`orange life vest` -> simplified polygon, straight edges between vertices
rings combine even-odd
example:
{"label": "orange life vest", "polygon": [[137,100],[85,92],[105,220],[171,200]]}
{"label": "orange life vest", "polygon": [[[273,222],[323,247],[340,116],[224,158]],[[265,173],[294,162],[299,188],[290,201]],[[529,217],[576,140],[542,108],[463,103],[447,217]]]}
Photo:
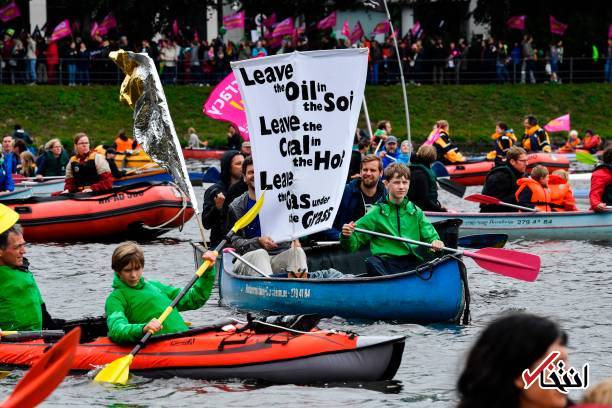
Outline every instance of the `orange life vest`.
{"label": "orange life vest", "polygon": [[519,197],[522,191],[527,188],[531,190],[532,194],[531,199],[531,203],[535,204],[536,209],[541,212],[551,212],[552,210],[550,205],[551,201],[551,194],[549,189],[544,187],[537,181],[530,178],[522,178],[517,181],[519,188],[515,194],[517,201],[520,201]]}
{"label": "orange life vest", "polygon": [[578,138],[573,139],[575,140],[571,140],[571,139],[566,142],[564,146],[559,149],[559,152],[565,152],[565,153],[569,152],[573,152],[581,142],[582,141]]}
{"label": "orange life vest", "polygon": [[122,139],[118,137],[115,139],[116,151],[119,152],[124,152],[127,150],[132,150],[133,148],[133,144],[134,140],[130,138],[126,140],[122,140]]}
{"label": "orange life vest", "polygon": [[577,211],[575,200],[572,189],[565,179],[559,176],[553,174],[549,176],[550,201],[553,205],[552,206],[553,211],[557,212],[570,211]]}

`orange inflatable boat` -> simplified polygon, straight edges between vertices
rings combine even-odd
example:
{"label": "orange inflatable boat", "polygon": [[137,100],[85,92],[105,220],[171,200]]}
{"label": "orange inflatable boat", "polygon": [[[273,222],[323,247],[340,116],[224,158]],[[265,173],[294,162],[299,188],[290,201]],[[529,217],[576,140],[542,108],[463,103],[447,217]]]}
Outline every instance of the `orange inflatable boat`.
{"label": "orange inflatable boat", "polygon": [[[483,185],[487,174],[494,166],[493,161],[478,161],[478,162],[450,165],[446,166],[451,180],[463,185],[468,186]],[[561,169],[569,170],[569,159],[563,155],[552,154],[548,153],[536,153],[528,155],[528,163],[527,172],[537,165],[542,165],[548,168],[549,172]]]}
{"label": "orange inflatable boat", "polygon": [[[274,330],[241,329],[228,321],[209,327],[191,329],[183,333],[156,336],[151,338],[144,349],[135,356],[129,370],[134,374],[147,377],[184,377],[204,379],[220,379],[224,378],[257,379],[280,383],[310,383],[352,381],[375,381],[392,379],[400,364],[404,346],[404,337],[360,336],[350,333],[315,329],[305,332],[284,329]],[[111,362],[129,353],[133,345],[118,346],[105,337],[99,337],[93,341],[80,344],[77,349],[71,369],[78,372],[88,371]],[[42,339],[12,339],[8,336],[4,337],[0,349],[0,365],[4,367],[27,367],[35,363],[55,339],[50,339],[42,332]]]}
{"label": "orange inflatable boat", "polygon": [[6,200],[2,202],[20,214],[19,222],[24,228],[24,238],[29,242],[105,241],[119,241],[127,238],[138,239],[154,238],[174,228],[180,227],[193,216],[194,212],[188,199],[173,185],[165,183],[157,184],[139,183],[117,188],[104,192],[70,194],[52,197],[33,197],[25,199]]}

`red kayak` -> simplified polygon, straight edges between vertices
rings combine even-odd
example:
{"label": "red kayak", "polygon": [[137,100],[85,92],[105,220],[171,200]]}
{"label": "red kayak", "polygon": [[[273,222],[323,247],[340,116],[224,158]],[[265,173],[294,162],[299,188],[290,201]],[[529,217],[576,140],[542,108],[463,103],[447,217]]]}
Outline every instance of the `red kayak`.
{"label": "red kayak", "polygon": [[4,200],[4,204],[10,207],[20,214],[19,222],[24,228],[24,238],[29,242],[52,242],[109,240],[114,241],[126,239],[144,239],[157,237],[171,229],[180,227],[192,217],[194,212],[188,199],[174,186],[166,183],[158,184],[140,183],[112,189],[106,192],[70,194],[52,197],[33,197],[25,199]]}
{"label": "red kayak", "polygon": [[195,159],[199,160],[214,159],[220,159],[227,150],[208,149],[200,148],[183,148],[182,151],[185,159]]}
{"label": "red kayak", "polygon": [[[191,329],[187,332],[152,337],[143,350],[134,357],[130,370],[133,374],[148,377],[185,377],[203,379],[221,379],[226,378],[257,379],[280,383],[309,383],[351,381],[376,381],[392,379],[400,365],[404,346],[404,337],[360,336],[350,333],[315,329],[305,332],[253,328],[242,330],[226,321],[209,327]],[[130,352],[132,345],[121,346],[111,342],[107,337],[100,337],[92,341],[80,344],[77,348],[70,370],[81,372],[105,365]],[[0,366],[29,366],[36,362],[50,345],[52,339],[45,338],[43,331],[43,339],[21,341],[4,336],[0,350]]]}
{"label": "red kayak", "polygon": [[[446,166],[451,180],[463,185],[468,186],[483,185],[487,174],[493,168],[494,164],[492,161],[480,161],[478,162],[466,163]],[[569,159],[563,155],[552,154],[548,153],[537,153],[528,155],[528,161],[527,173],[537,165],[542,165],[548,168],[549,172],[561,169],[565,170],[569,170]]]}

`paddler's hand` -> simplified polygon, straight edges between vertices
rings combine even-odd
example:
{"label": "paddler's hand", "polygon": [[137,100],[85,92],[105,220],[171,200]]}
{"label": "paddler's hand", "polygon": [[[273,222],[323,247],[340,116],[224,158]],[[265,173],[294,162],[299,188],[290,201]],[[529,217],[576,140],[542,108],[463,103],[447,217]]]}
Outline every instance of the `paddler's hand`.
{"label": "paddler's hand", "polygon": [[602,212],[606,211],[606,208],[607,204],[603,202],[594,207],[594,211],[597,212]]}
{"label": "paddler's hand", "polygon": [[204,261],[208,261],[213,264],[215,264],[216,260],[216,256],[214,252],[212,251],[207,251],[203,254],[202,258]]}
{"label": "paddler's hand", "polygon": [[278,245],[276,244],[274,240],[267,236],[263,236],[257,239],[259,243],[262,248],[268,251],[277,248]]}
{"label": "paddler's hand", "polygon": [[349,237],[352,235],[355,229],[355,223],[353,222],[349,222],[351,223],[345,224],[343,225],[342,230],[342,235],[348,238]]}
{"label": "paddler's hand", "polygon": [[220,192],[220,193],[217,194],[214,199],[215,205],[215,206],[217,209],[221,209],[223,206],[225,199],[225,198],[224,194]]}
{"label": "paddler's hand", "polygon": [[152,334],[153,334],[159,331],[163,328],[162,324],[155,318],[153,318],[143,329],[143,333],[152,332]]}
{"label": "paddler's hand", "polygon": [[386,155],[387,155],[385,151],[381,151],[379,154],[379,157],[382,158],[386,157]]}
{"label": "paddler's hand", "polygon": [[82,190],[82,193],[87,193],[92,192],[94,191],[90,188],[86,188]]}
{"label": "paddler's hand", "polygon": [[434,252],[438,252],[441,251],[444,246],[444,244],[442,241],[438,240],[434,240],[431,244],[432,244],[432,249]]}

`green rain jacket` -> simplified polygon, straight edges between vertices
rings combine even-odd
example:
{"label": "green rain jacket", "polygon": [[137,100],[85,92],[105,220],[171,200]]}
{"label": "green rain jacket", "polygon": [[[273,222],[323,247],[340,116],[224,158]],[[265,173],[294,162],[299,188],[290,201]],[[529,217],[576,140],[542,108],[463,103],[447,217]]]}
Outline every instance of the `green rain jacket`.
{"label": "green rain jacket", "polygon": [[[386,234],[430,243],[439,239],[437,232],[421,210],[406,198],[399,206],[391,202],[387,196],[384,201],[377,202],[363,217],[356,221],[356,227]],[[355,232],[348,238],[340,233],[340,244],[352,253],[369,242],[372,255],[384,257],[393,257],[413,255],[420,261],[424,261],[420,247],[415,245],[362,233]]]}
{"label": "green rain jacket", "polygon": [[9,266],[4,265],[0,267],[0,329],[5,331],[10,330],[25,331],[36,330],[42,330],[42,311],[41,307],[43,301],[38,287],[31,272],[13,268]]}
{"label": "green rain jacket", "polygon": [[[143,328],[154,318],[158,318],[180,292],[181,288],[165,285],[157,281],[146,281],[143,277],[135,287],[127,286],[115,273],[113,284],[114,291],[107,298],[105,308],[107,317],[108,335],[116,343],[135,343],[144,335]],[[178,312],[197,309],[203,306],[210,296],[215,278],[215,269],[211,268],[201,276],[185,295],[162,324],[163,329],[155,335],[186,331],[188,327]]]}

